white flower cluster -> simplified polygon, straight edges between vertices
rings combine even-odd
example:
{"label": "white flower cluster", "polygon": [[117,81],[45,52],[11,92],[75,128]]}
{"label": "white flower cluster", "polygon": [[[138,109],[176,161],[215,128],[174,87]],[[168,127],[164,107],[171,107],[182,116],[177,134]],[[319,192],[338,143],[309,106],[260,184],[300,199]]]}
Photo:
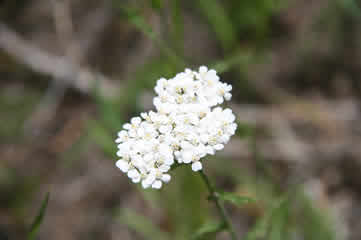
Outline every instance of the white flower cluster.
{"label": "white flower cluster", "polygon": [[116,141],[118,148],[117,154],[120,158],[116,164],[119,169],[127,174],[132,181],[136,183],[140,182],[144,188],[152,187],[157,189],[161,188],[163,182],[168,182],[172,177],[167,173],[176,160],[179,164],[190,164],[194,172],[202,169],[201,159],[208,154],[214,155],[215,151],[222,150],[236,130],[235,116],[230,109],[223,109],[217,106],[226,100],[230,100],[232,86],[221,82],[215,70],[209,70],[203,66],[197,72],[187,69],[183,72],[168,80],[163,78],[159,79],[155,88],[156,96],[153,101],[157,112],[141,113],[141,117],[134,117],[122,127],[126,130],[119,131]]}

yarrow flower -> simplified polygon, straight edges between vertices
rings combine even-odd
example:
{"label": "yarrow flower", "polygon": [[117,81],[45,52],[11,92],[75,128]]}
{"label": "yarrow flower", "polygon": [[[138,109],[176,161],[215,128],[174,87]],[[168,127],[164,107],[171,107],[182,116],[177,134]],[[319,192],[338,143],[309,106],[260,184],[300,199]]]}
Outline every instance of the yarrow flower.
{"label": "yarrow flower", "polygon": [[209,70],[203,65],[198,72],[187,69],[183,72],[168,80],[164,78],[159,79],[155,87],[156,97],[152,100],[156,110],[145,113],[141,113],[139,117],[133,117],[130,122],[123,125],[123,129],[118,134],[118,138],[114,141],[119,145],[117,154],[120,159],[116,162],[116,166],[127,175],[135,183],[141,182],[144,188],[153,188],[158,189],[171,180],[169,171],[174,163],[183,164],[191,164],[192,171],[198,171],[202,169],[202,158],[209,154],[213,155],[217,151],[222,150],[236,130],[235,116],[229,108],[224,109],[218,106],[225,101],[229,101],[233,95],[229,92],[233,89],[231,85],[221,82],[215,70]]}

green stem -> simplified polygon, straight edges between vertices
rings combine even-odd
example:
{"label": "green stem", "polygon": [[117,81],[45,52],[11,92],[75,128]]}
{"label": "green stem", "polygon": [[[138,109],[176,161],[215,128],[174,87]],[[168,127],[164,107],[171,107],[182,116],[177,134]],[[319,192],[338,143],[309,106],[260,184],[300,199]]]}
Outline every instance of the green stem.
{"label": "green stem", "polygon": [[238,239],[235,231],[233,227],[229,217],[226,211],[224,206],[221,202],[218,196],[218,194],[215,190],[215,189],[210,182],[207,176],[203,171],[199,171],[200,175],[205,183],[207,187],[210,194],[210,199],[214,201],[217,208],[222,219],[226,225],[228,231],[229,231],[232,240],[236,240]]}

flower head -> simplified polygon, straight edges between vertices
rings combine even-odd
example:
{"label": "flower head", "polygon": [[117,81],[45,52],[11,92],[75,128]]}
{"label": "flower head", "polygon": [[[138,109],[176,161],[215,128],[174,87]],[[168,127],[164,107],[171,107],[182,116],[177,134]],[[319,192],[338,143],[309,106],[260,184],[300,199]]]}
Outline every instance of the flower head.
{"label": "flower head", "polygon": [[120,131],[115,141],[118,145],[117,155],[121,158],[116,163],[117,167],[128,175],[131,180],[136,183],[140,182],[144,188],[152,187],[157,189],[161,188],[162,184],[170,181],[171,177],[168,172],[175,161],[181,164],[191,164],[192,171],[200,171],[203,167],[201,161],[208,154],[212,155],[217,151],[222,150],[236,130],[235,116],[230,108],[223,109],[217,105],[231,99],[231,85],[221,82],[215,70],[209,70],[203,66],[197,72],[187,69],[173,78],[169,79],[162,78],[158,80],[155,88],[156,96],[153,100],[157,112],[141,113],[141,117],[133,117],[130,122],[123,125],[124,130]]}

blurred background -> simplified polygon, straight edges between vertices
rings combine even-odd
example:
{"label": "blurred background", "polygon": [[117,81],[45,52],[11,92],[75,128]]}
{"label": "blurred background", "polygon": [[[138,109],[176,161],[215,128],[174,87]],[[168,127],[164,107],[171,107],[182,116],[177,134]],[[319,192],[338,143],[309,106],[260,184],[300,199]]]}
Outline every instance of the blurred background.
{"label": "blurred background", "polygon": [[[114,166],[116,160],[114,140],[123,123],[136,114],[152,109],[153,88],[157,79],[171,76],[187,67],[197,69],[199,65],[206,65],[217,70],[222,80],[233,85],[231,107],[237,115],[239,124],[237,134],[221,153],[206,159],[205,170],[217,187],[256,200],[241,207],[226,205],[234,225],[241,239],[300,240],[361,239],[361,116],[360,111],[361,89],[361,3],[355,0],[104,0],[0,0],[0,240],[25,238],[47,192],[50,197],[44,220],[36,239],[68,240],[83,239],[121,239],[178,240],[189,239],[204,223],[219,219],[212,203],[207,202],[207,191],[200,177],[187,167],[176,168],[170,183],[160,191],[144,190],[134,184]],[[229,239],[228,233],[220,233],[216,237],[207,235],[202,239]]]}

